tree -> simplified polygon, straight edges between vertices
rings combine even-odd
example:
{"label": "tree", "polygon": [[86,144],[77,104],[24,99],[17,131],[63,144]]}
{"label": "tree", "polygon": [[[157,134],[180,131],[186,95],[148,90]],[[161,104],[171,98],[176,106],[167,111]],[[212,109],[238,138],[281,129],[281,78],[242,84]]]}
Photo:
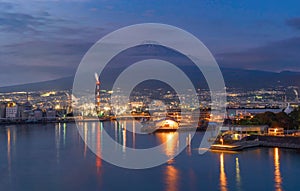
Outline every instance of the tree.
{"label": "tree", "polygon": [[273,125],[273,127],[280,126],[278,127],[282,127],[288,130],[289,128],[290,130],[293,126],[292,123],[292,119],[284,112],[280,112],[275,114],[276,116],[276,124]]}
{"label": "tree", "polygon": [[272,112],[268,112],[270,111],[263,113],[255,115],[253,119],[254,120],[258,122],[258,124],[263,125],[267,125],[272,126],[272,123],[273,125],[275,120],[276,122],[276,115]]}
{"label": "tree", "polygon": [[300,107],[299,107],[295,109],[288,115],[292,122],[291,124],[291,128],[294,129],[299,129],[300,121]]}

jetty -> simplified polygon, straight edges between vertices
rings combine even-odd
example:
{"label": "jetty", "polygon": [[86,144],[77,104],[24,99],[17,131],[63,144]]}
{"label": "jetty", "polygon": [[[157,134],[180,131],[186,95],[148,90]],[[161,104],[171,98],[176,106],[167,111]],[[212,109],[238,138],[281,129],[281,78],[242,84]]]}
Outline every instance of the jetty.
{"label": "jetty", "polygon": [[251,135],[239,141],[234,142],[229,144],[213,144],[210,149],[212,151],[241,151],[245,149],[256,147],[274,147],[292,149],[300,149],[300,136],[288,136],[290,135],[282,136],[278,136],[258,135]]}

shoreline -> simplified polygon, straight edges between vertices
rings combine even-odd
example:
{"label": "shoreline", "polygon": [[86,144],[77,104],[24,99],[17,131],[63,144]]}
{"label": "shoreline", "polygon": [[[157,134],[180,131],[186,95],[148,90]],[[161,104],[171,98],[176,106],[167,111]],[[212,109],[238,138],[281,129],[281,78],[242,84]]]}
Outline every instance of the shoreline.
{"label": "shoreline", "polygon": [[86,122],[109,121],[114,121],[108,118],[90,118],[80,119],[76,119],[72,117],[69,118],[59,119],[51,120],[47,120],[29,121],[0,121],[0,126],[7,125],[14,125],[31,124],[40,124],[57,123],[73,123],[77,121],[80,122]]}
{"label": "shoreline", "polygon": [[265,147],[291,149],[296,150],[300,150],[300,136],[279,136],[259,135],[252,135],[246,138],[249,140],[243,140],[235,142],[231,144],[226,144],[222,145],[218,144],[213,144],[210,149],[212,151],[242,151],[246,149],[258,147],[262,148]]}
{"label": "shoreline", "polygon": [[[249,135],[246,139],[235,142],[234,143],[221,145],[222,144],[213,144],[210,149],[212,151],[241,151],[249,148],[260,147],[273,147],[283,148],[287,149],[300,150],[300,136],[287,136],[289,135],[281,136],[258,135]],[[0,126],[13,125],[22,125],[39,124],[62,123],[74,123],[76,122],[75,118],[69,118],[65,119],[54,120],[42,121],[19,121],[11,122],[13,121],[4,122],[0,122]],[[96,122],[115,121],[107,118],[100,119],[92,118],[87,118],[85,119],[78,119],[77,122]],[[163,129],[151,133],[169,132],[171,131]],[[204,132],[204,129],[199,127],[195,129],[198,132]],[[189,128],[180,130],[178,131],[187,131],[191,129]]]}

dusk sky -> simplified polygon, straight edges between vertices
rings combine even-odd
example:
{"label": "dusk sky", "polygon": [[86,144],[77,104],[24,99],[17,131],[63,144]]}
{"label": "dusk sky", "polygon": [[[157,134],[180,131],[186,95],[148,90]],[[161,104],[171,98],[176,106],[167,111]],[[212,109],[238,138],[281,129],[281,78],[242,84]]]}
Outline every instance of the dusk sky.
{"label": "dusk sky", "polygon": [[300,71],[300,1],[296,0],[277,1],[271,0],[250,0],[246,1],[240,0],[188,0],[184,1],[170,0],[130,0],[9,0],[0,0],[0,86],[19,84],[42,81],[74,75],[77,67],[86,51],[98,40],[105,35],[119,28],[129,25],[148,22],[162,23],[176,26],[185,30],[196,36],[206,45],[216,58],[221,67],[251,69],[280,72],[285,70]]}

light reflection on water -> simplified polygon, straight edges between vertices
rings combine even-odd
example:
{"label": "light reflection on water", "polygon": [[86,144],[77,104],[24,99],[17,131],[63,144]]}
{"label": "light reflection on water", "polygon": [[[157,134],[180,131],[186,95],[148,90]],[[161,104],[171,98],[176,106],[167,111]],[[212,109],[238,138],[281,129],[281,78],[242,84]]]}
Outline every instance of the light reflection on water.
{"label": "light reflection on water", "polygon": [[220,156],[220,190],[223,191],[227,191],[227,179],[225,171],[224,162],[224,153],[221,153]]}
{"label": "light reflection on water", "polygon": [[241,181],[240,170],[239,159],[240,158],[236,157],[236,184],[237,190],[241,190]]}
{"label": "light reflection on water", "polygon": [[126,132],[127,134],[126,128],[127,130],[126,125],[126,121],[124,121],[122,125],[122,136],[123,134],[122,139],[122,151],[125,152],[126,152]]}
{"label": "light reflection on water", "polygon": [[97,174],[100,174],[100,170],[102,163],[102,161],[100,157],[101,157],[101,140],[102,142],[101,136],[102,134],[98,132],[102,132],[101,130],[100,123],[98,123],[97,126],[97,132],[96,134],[97,138],[96,143],[97,141],[96,154],[97,154],[96,161]]}
{"label": "light reflection on water", "polygon": [[162,149],[163,153],[167,156],[171,156],[174,155],[174,154],[178,148],[179,143],[178,136],[178,132],[171,132],[167,133],[161,132],[160,133],[156,133],[156,135],[158,139],[160,144],[165,143],[166,141],[166,143]]}
{"label": "light reflection on water", "polygon": [[[84,129],[83,130],[83,134],[84,140],[87,140],[88,133],[88,129],[87,124],[86,122],[83,127]],[[84,149],[84,158],[86,158],[86,155],[88,147],[87,144],[85,144]]]}
{"label": "light reflection on water", "polygon": [[[52,184],[61,180],[55,177],[61,177],[63,182],[67,176],[72,183],[78,186],[88,181],[90,190],[110,190],[111,183],[105,186],[105,182],[110,182],[112,178],[125,174],[121,179],[115,178],[124,185],[116,188],[129,187],[131,191],[144,185],[153,185],[153,190],[176,191],[188,188],[187,190],[210,190],[246,190],[257,189],[258,184],[250,183],[262,181],[266,189],[279,191],[283,190],[283,184],[294,188],[298,182],[291,182],[300,172],[298,164],[299,153],[291,151],[282,153],[281,149],[275,148],[255,149],[233,154],[209,152],[202,156],[198,155],[197,147],[202,134],[198,132],[192,141],[188,140],[190,135],[186,133],[187,141],[191,142],[182,154],[164,165],[149,170],[133,171],[121,169],[108,164],[99,157],[95,157],[78,136],[77,130],[73,124],[49,124],[44,127],[38,125],[26,126],[12,126],[2,127],[0,137],[2,141],[1,153],[7,152],[7,155],[0,155],[1,170],[0,175],[0,190],[8,190],[6,186],[18,185],[22,188],[22,181],[16,181],[16,177],[23,177],[28,183],[28,189],[12,189],[16,190],[36,190],[29,186],[39,181],[43,185],[52,182]],[[179,143],[178,132],[164,133],[157,133],[153,135],[146,135],[144,140],[137,135],[126,130],[128,125],[134,124],[127,122],[114,127],[114,123],[95,123],[91,124],[85,123],[80,130],[85,139],[94,141],[97,154],[100,155],[103,147],[102,134],[104,130],[110,131],[110,136],[122,145],[126,155],[126,147],[139,147],[141,143],[146,147],[150,145],[156,145],[171,140],[165,144],[161,152],[167,156],[173,155],[178,148]],[[281,156],[288,155],[290,160],[297,165],[290,164],[294,174],[284,174],[281,170],[281,163],[286,158]],[[131,176],[139,180],[138,185],[128,185]],[[67,174],[74,169],[78,168],[79,175],[75,177],[75,173]],[[62,181],[56,188],[63,185],[68,188],[70,181],[66,186]],[[29,172],[25,165],[32,164]],[[270,182],[265,182],[265,177],[270,177]],[[268,151],[273,160],[268,160]],[[256,168],[260,160],[263,164]],[[46,159],[47,163],[38,163]],[[54,163],[50,163],[53,155]],[[269,165],[272,165],[272,169],[268,170]],[[90,178],[96,182],[89,182]],[[48,165],[48,168],[41,165]],[[290,172],[287,168],[285,172]],[[143,176],[148,177],[143,180]],[[289,184],[285,183],[290,180]],[[90,169],[90,165],[94,170]]]}
{"label": "light reflection on water", "polygon": [[179,185],[178,187],[179,179],[179,172],[175,167],[171,165],[167,165],[165,168],[165,173],[164,171],[165,177],[165,182],[166,186],[165,191],[179,191]]}
{"label": "light reflection on water", "polygon": [[55,135],[56,151],[56,160],[59,165],[60,160],[59,162],[60,158],[60,142],[61,138],[60,140],[61,127],[61,123],[60,123],[56,125],[55,128]]}
{"label": "light reflection on water", "polygon": [[275,190],[278,191],[282,191],[282,179],[280,169],[280,157],[279,150],[278,148],[274,148],[274,176]]}
{"label": "light reflection on water", "polygon": [[11,131],[9,127],[7,130],[7,155],[8,167],[8,171],[10,177],[11,171]]}

